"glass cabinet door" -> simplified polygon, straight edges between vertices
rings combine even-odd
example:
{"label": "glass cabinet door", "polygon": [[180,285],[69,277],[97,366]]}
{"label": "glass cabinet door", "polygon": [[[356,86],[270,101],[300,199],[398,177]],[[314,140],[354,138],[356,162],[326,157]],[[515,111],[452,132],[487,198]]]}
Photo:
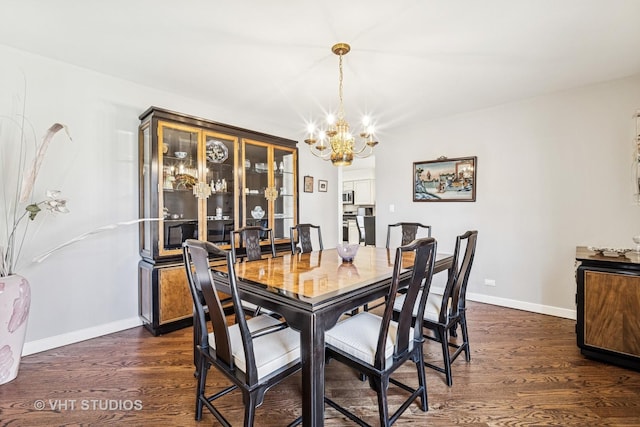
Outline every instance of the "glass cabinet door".
{"label": "glass cabinet door", "polygon": [[193,187],[198,181],[199,129],[172,123],[158,122],[158,133],[159,149],[158,155],[159,173],[159,218],[161,218],[159,230],[159,255],[166,255],[172,253],[179,253],[183,241],[190,238],[198,238],[198,200],[193,193]]}
{"label": "glass cabinet door", "polygon": [[290,227],[295,226],[296,211],[296,192],[297,186],[295,180],[296,160],[295,150],[291,150],[281,147],[274,147],[274,158],[273,185],[277,191],[277,197],[274,201],[274,221],[273,226],[275,238],[290,238]]}
{"label": "glass cabinet door", "polygon": [[288,239],[291,226],[295,225],[297,216],[297,193],[296,175],[297,165],[296,150],[252,140],[243,140],[243,186],[242,209],[245,226],[260,226],[271,228],[276,242],[281,239]]}
{"label": "glass cabinet door", "polygon": [[265,193],[270,184],[269,170],[270,158],[270,151],[268,145],[255,141],[243,140],[243,186],[242,209],[245,226],[261,226],[266,228],[270,228],[269,221],[271,213],[269,201],[265,197]]}
{"label": "glass cabinet door", "polygon": [[205,182],[211,186],[211,193],[206,202],[206,217],[202,222],[207,224],[206,228],[207,232],[206,239],[214,244],[223,245],[230,245],[230,234],[237,220],[238,202],[234,195],[237,184],[235,180],[236,157],[238,138],[227,135],[205,131],[204,135],[205,155]]}

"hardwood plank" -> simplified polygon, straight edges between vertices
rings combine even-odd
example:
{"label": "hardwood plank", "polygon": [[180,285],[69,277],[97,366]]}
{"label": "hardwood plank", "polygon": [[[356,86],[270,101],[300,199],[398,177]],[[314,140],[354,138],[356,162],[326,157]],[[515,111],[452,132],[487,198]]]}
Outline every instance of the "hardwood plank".
{"label": "hardwood plank", "polygon": [[[580,354],[576,342],[574,321],[478,303],[469,303],[468,312],[472,358],[468,365],[462,357],[453,364],[453,387],[447,387],[441,374],[427,368],[429,411],[423,414],[415,404],[396,422],[397,426],[422,425],[449,427],[455,425],[471,427],[524,426],[640,426],[640,373],[587,359]],[[80,425],[121,425],[142,426],[153,425],[200,426],[219,425],[206,410],[201,423],[194,420],[195,385],[190,328],[155,337],[141,327],[25,357],[17,379],[0,387],[0,426]],[[333,360],[326,368],[326,393],[360,414],[371,424],[377,425],[376,395],[368,388],[368,383],[359,381],[356,374]],[[301,414],[301,376],[296,375],[267,393],[264,404],[258,409],[256,426],[280,427]],[[242,425],[243,411],[240,396],[235,392],[220,400],[225,414],[234,425]],[[354,425],[333,409],[326,408],[326,426]],[[439,361],[440,350],[438,343],[426,342],[425,356]],[[221,388],[227,384],[213,370],[207,386],[212,390]],[[397,407],[404,395],[392,386],[389,397],[391,408]],[[406,381],[413,381],[414,370],[408,366],[397,375]],[[39,399],[44,402],[44,410],[36,409]]]}

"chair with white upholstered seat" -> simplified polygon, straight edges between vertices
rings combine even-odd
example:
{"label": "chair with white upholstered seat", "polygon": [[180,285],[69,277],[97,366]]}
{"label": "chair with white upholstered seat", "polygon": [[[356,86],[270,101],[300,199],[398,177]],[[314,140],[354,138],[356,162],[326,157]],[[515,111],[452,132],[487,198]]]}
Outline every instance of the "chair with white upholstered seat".
{"label": "chair with white upholstered seat", "polygon": [[[424,340],[419,322],[413,315],[414,306],[422,317],[426,301],[426,294],[421,294],[420,290],[423,285],[428,291],[431,281],[436,251],[436,241],[432,238],[417,239],[411,244],[397,248],[392,279],[383,316],[379,316],[369,312],[362,312],[347,318],[325,333],[326,355],[328,360],[335,359],[355,369],[358,373],[367,377],[371,388],[377,393],[380,425],[391,426],[415,399],[420,398],[420,409],[426,412],[428,407],[422,347]],[[399,313],[397,322],[392,320],[394,304],[403,270],[403,255],[414,252],[414,265],[411,270],[403,305]],[[416,368],[418,387],[413,388],[390,376],[408,361],[414,362]],[[390,382],[411,394],[390,417],[387,395]],[[326,395],[325,402],[361,426],[368,426],[364,421]]]}
{"label": "chair with white upholstered seat", "polygon": [[[298,332],[291,329],[284,323],[268,315],[261,315],[245,320],[239,297],[234,263],[231,254],[208,242],[190,239],[183,243],[183,257],[196,314],[195,319],[198,323],[197,329],[199,333],[197,349],[198,353],[196,408],[195,420],[201,420],[203,405],[207,407],[219,422],[226,427],[231,425],[213,404],[215,400],[236,389],[242,391],[242,401],[245,407],[244,427],[253,426],[256,408],[262,404],[265,392],[270,388],[300,370],[300,340]],[[210,269],[209,255],[226,257],[231,295],[236,315],[234,324],[229,325],[218,295]],[[234,385],[211,395],[206,394],[207,372],[212,365]],[[208,334],[205,304],[208,309],[213,332]],[[289,425],[296,425],[302,420],[299,418]]]}
{"label": "chair with white upholstered seat", "polygon": [[[433,330],[433,336],[425,334],[425,338],[441,343],[443,359],[443,366],[438,366],[425,361],[426,366],[445,374],[447,384],[451,387],[452,383],[451,363],[464,351],[467,363],[471,361],[466,314],[466,292],[468,280],[474,257],[478,232],[474,230],[457,237],[453,255],[452,269],[442,295],[432,293],[428,295],[427,302],[423,316],[423,328]],[[449,338],[455,331],[460,324],[462,336],[460,343],[450,342]],[[401,308],[404,296],[400,296],[396,301],[395,312],[394,316],[398,315]],[[460,257],[464,245],[464,256]],[[450,348],[455,349],[454,353],[450,353]],[[416,307],[414,315],[418,315]]]}

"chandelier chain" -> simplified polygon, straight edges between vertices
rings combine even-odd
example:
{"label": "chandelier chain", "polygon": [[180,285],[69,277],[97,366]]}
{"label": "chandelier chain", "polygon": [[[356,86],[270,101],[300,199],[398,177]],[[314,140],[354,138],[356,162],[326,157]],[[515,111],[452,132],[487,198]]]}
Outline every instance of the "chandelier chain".
{"label": "chandelier chain", "polygon": [[344,119],[344,115],[343,94],[343,55],[344,54],[340,53],[339,58],[339,107],[338,118],[340,119]]}

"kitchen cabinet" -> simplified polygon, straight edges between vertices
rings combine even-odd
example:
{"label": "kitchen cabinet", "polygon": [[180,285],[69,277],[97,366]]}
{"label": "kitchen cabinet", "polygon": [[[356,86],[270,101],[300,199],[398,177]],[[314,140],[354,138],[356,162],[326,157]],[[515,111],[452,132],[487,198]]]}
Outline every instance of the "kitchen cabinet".
{"label": "kitchen cabinet", "polygon": [[152,106],[140,116],[139,141],[139,217],[147,220],[140,222],[139,311],[145,327],[157,335],[191,324],[192,304],[184,268],[181,263],[181,245],[184,240],[191,238],[209,241],[224,248],[230,248],[230,231],[244,226],[257,225],[273,229],[277,249],[290,251],[289,228],[297,222],[298,203],[297,186],[297,147],[294,141],[158,108]]}
{"label": "kitchen cabinet", "polygon": [[375,204],[375,180],[369,179],[364,179],[362,180],[357,180],[353,181],[354,199],[354,205],[371,205]]}
{"label": "kitchen cabinet", "polygon": [[576,301],[577,305],[577,322],[576,326],[577,344],[582,354],[590,358],[637,370],[640,369],[640,257],[634,251],[622,256],[606,256],[590,251],[584,247],[577,247],[576,259],[579,263],[576,273],[577,287]]}
{"label": "kitchen cabinet", "polygon": [[354,185],[353,181],[343,181],[343,191],[353,191],[354,189]]}
{"label": "kitchen cabinet", "polygon": [[349,219],[348,222],[348,239],[347,239],[349,244],[359,244],[360,242],[360,234],[358,225],[356,219]]}

